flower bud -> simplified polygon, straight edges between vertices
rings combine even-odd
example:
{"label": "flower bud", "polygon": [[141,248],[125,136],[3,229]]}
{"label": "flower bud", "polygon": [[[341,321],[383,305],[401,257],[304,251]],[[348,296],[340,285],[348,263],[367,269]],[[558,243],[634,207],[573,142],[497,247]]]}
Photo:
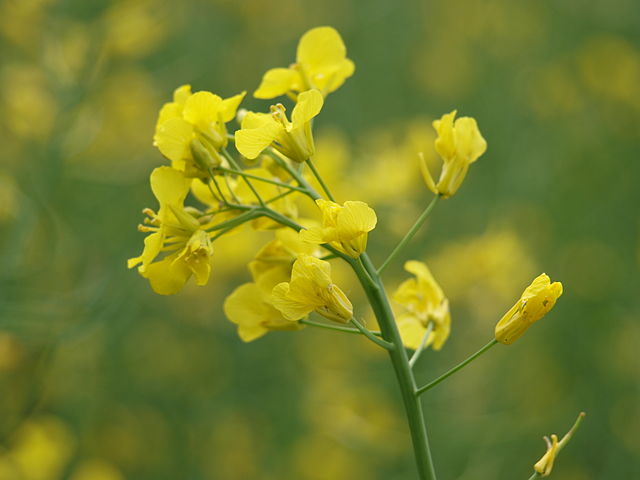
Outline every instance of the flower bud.
{"label": "flower bud", "polygon": [[516,303],[502,318],[495,327],[495,337],[499,342],[507,345],[512,343],[525,333],[530,326],[544,316],[555,304],[557,299],[562,295],[563,289],[562,284],[558,282],[551,283],[549,277],[543,273],[534,280],[529,287],[526,288],[521,297]]}

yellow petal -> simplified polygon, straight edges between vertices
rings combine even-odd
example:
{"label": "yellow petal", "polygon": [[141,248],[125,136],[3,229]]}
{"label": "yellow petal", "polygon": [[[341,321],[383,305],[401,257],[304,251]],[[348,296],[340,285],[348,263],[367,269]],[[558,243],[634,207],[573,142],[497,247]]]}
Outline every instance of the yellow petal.
{"label": "yellow petal", "polygon": [[317,245],[327,243],[328,240],[325,239],[324,230],[320,227],[310,227],[312,228],[300,230],[299,234],[301,241]]}
{"label": "yellow petal", "polygon": [[414,316],[407,314],[397,316],[396,321],[401,338],[404,346],[411,349],[416,350],[420,345],[426,331],[426,328]]}
{"label": "yellow petal", "polygon": [[161,204],[182,205],[191,185],[191,179],[185,177],[183,173],[173,168],[167,166],[163,166],[154,169],[151,174],[150,179],[151,188],[154,195]]}
{"label": "yellow petal", "polygon": [[172,118],[182,118],[182,113],[183,107],[175,102],[171,102],[163,105],[159,113],[158,118],[156,124],[156,129],[163,123]]}
{"label": "yellow petal", "polygon": [[338,89],[344,83],[346,79],[352,76],[355,70],[355,64],[349,59],[344,59],[340,65],[334,73],[330,75],[325,85],[321,86],[322,89],[325,94],[332,92]]}
{"label": "yellow petal", "polygon": [[256,284],[252,283],[248,283],[240,286],[233,291],[225,300],[223,307],[226,317],[232,322],[239,325],[238,333],[243,341],[248,342],[256,339],[267,333],[268,329],[261,325],[264,318],[264,304],[261,298],[261,295]]}
{"label": "yellow petal", "polygon": [[239,94],[229,98],[223,100],[220,108],[221,112],[220,114],[222,121],[226,123],[230,121],[235,117],[238,107],[247,93],[244,91]]}
{"label": "yellow petal", "polygon": [[443,115],[441,119],[433,121],[433,126],[436,131],[438,136],[435,141],[435,148],[438,153],[443,159],[448,160],[455,156],[456,151],[455,148],[455,140],[453,128],[454,119],[457,112],[458,111],[454,110],[452,112]]}
{"label": "yellow petal", "polygon": [[366,203],[358,201],[345,201],[343,207],[338,214],[337,219],[337,227],[339,235],[344,235],[346,239],[350,239],[356,236],[374,229],[377,222],[377,217],[374,210],[369,207]]}
{"label": "yellow petal", "polygon": [[244,128],[235,132],[235,142],[237,150],[244,156],[249,159],[255,159],[266,148],[270,145],[273,141],[285,128],[274,121],[272,121],[257,128]]}
{"label": "yellow petal", "polygon": [[298,99],[292,113],[292,118],[293,128],[300,128],[319,113],[323,105],[324,100],[322,95],[317,89],[312,89],[298,95]]}
{"label": "yellow petal", "polygon": [[455,137],[457,153],[468,163],[473,163],[487,150],[487,142],[482,136],[478,128],[476,120],[470,117],[461,117],[455,121]]}
{"label": "yellow petal", "polygon": [[302,301],[290,298],[290,283],[283,282],[275,286],[272,292],[272,305],[281,312],[286,319],[294,321],[299,320],[305,317],[315,309],[315,306]]}
{"label": "yellow petal", "polygon": [[430,172],[426,161],[422,152],[417,155],[419,155],[419,164],[422,176],[426,184],[430,191],[437,195],[439,193],[437,189],[434,181],[432,176]]}
{"label": "yellow petal", "polygon": [[207,129],[218,120],[218,115],[222,106],[222,100],[219,96],[206,91],[199,91],[190,96],[185,102],[183,115],[185,120],[192,124],[204,130]]}
{"label": "yellow petal", "polygon": [[413,260],[405,262],[404,269],[410,273],[414,274],[418,280],[419,286],[423,290],[431,290],[439,303],[444,296],[442,289],[438,284],[425,263]]}
{"label": "yellow petal", "polygon": [[241,129],[249,129],[258,128],[268,124],[274,123],[273,117],[269,114],[252,112],[247,112],[243,118],[241,124]]}
{"label": "yellow petal", "polygon": [[190,147],[190,143],[194,136],[193,126],[181,118],[172,118],[159,125],[154,136],[154,144],[165,157],[175,162],[179,162],[191,157]]}
{"label": "yellow petal", "polygon": [[302,64],[305,69],[314,70],[333,67],[340,64],[346,58],[346,48],[340,35],[334,28],[325,26],[314,28],[308,31],[301,37],[297,50],[297,61]]}
{"label": "yellow petal", "polygon": [[163,234],[160,232],[155,232],[144,238],[144,248],[142,254],[138,257],[132,258],[128,260],[128,268],[132,268],[142,263],[143,268],[144,267],[153,261],[160,252],[163,244],[164,238]]}
{"label": "yellow petal", "polygon": [[331,266],[329,262],[321,260],[312,256],[303,254],[299,256],[293,266],[291,278],[293,282],[300,282],[300,284],[316,286],[322,288],[328,287],[331,283]]}
{"label": "yellow petal", "polygon": [[175,89],[173,93],[173,101],[183,107],[186,101],[192,94],[191,89],[191,85],[185,84]]}
{"label": "yellow petal", "polygon": [[183,287],[191,275],[191,271],[182,263],[174,265],[175,255],[171,255],[158,262],[153,263],[147,266],[144,270],[140,270],[140,274],[144,277],[148,279],[153,290],[160,295],[170,295],[178,293]]}
{"label": "yellow petal", "polygon": [[299,83],[299,74],[292,69],[282,68],[275,68],[267,71],[264,75],[261,83],[257,90],[253,94],[255,98],[264,99],[270,99],[285,94],[290,90],[294,84]]}

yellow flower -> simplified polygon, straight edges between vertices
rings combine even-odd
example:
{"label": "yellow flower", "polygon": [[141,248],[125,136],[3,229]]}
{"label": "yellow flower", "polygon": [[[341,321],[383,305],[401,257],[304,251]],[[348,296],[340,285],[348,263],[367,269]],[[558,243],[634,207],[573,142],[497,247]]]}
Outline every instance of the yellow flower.
{"label": "yellow flower", "polygon": [[218,152],[228,144],[226,124],[235,117],[236,111],[246,92],[225,99],[206,91],[200,91],[192,94],[190,85],[184,85],[174,91],[174,99],[162,107],[159,114],[154,137],[154,144],[166,158],[172,161],[172,166],[190,176],[201,176],[201,169],[206,170],[224,163]]}
{"label": "yellow flower", "polygon": [[[170,167],[160,167],[153,170],[150,178],[151,188],[160,206],[157,214],[150,209],[144,211],[149,217],[141,227],[140,231],[151,232],[145,239],[143,253],[139,256],[128,260],[129,269],[139,265],[138,272],[149,281],[154,291],[159,294],[167,295],[177,293],[193,274],[198,285],[205,285],[208,281],[211,269],[211,258],[213,251],[208,233],[202,229],[199,220],[183,207],[183,203],[192,183],[183,173]],[[166,254],[161,260],[155,261],[161,252]]]}
{"label": "yellow flower", "polygon": [[544,273],[534,279],[530,286],[526,288],[521,297],[516,303],[502,318],[497,324],[495,328],[495,337],[499,342],[507,345],[512,343],[525,333],[530,326],[544,316],[555,305],[556,301],[563,293],[563,288],[560,282],[551,283],[549,277]]}
{"label": "yellow flower", "polygon": [[225,314],[230,321],[238,325],[238,333],[241,339],[246,342],[254,340],[273,330],[299,330],[305,326],[301,323],[285,318],[282,313],[273,306],[271,293],[275,285],[286,281],[290,278],[293,264],[297,255],[303,253],[312,255],[315,245],[311,248],[299,240],[295,231],[288,229],[281,229],[276,232],[276,238],[264,246],[257,254],[254,260],[249,263],[249,269],[252,275],[253,281],[240,286],[225,300],[224,307]]}
{"label": "yellow flower", "polygon": [[437,283],[426,265],[418,261],[407,261],[404,267],[406,271],[411,273],[416,277],[404,281],[393,294],[392,299],[401,309],[397,317],[397,323],[403,342],[407,348],[417,349],[420,345],[430,322],[433,324],[431,333],[425,342],[425,346],[432,345],[434,350],[440,350],[449,336],[451,321],[448,301],[441,288]]}
{"label": "yellow flower", "polygon": [[274,68],[266,72],[259,87],[254,93],[254,97],[265,99],[273,98],[284,94],[295,95],[295,92],[303,92],[313,88],[317,89],[325,96],[339,88],[347,78],[353,74],[355,69],[354,63],[346,57],[346,48],[338,32],[333,27],[317,27],[308,31],[301,37],[297,50],[297,62],[288,68]]}
{"label": "yellow flower", "polygon": [[424,159],[420,156],[420,165],[425,182],[431,191],[446,198],[455,194],[465,177],[470,164],[474,162],[486,151],[487,145],[477,126],[476,120],[470,117],[461,117],[454,121],[456,110],[444,115],[441,119],[435,120],[433,124],[438,136],[435,142],[435,149],[443,160],[443,164],[438,183],[436,185]]}
{"label": "yellow flower", "polygon": [[[261,284],[265,283],[264,279],[267,278],[265,287],[270,293],[274,285],[290,279],[291,270],[296,257],[302,254],[310,255],[314,255],[319,253],[316,245],[311,245],[300,240],[296,232],[290,229],[280,229],[275,232],[276,238],[267,244],[259,251],[254,259],[249,264],[249,269],[252,275],[254,282]],[[267,281],[275,276],[274,270],[280,271],[281,279],[269,286]]]}
{"label": "yellow flower", "polygon": [[552,434],[550,440],[548,436],[543,437],[547,445],[547,451],[534,466],[534,470],[539,474],[544,477],[549,476],[552,470],[555,459],[558,449],[558,438],[556,434]]}
{"label": "yellow flower", "polygon": [[298,257],[293,266],[290,282],[282,282],[275,286],[272,293],[272,303],[288,320],[300,320],[313,311],[331,320],[342,323],[349,322],[353,314],[352,304],[340,288],[331,281],[331,268],[329,263],[311,256],[302,254]]}
{"label": "yellow flower", "polygon": [[352,257],[356,258],[366,250],[368,233],[375,228],[377,221],[376,213],[366,203],[358,201],[346,201],[343,206],[327,200],[319,199],[315,201],[322,213],[322,226],[314,227],[300,231],[301,240],[314,244],[329,244],[338,250]]}
{"label": "yellow flower", "polygon": [[235,132],[236,147],[241,154],[249,159],[254,159],[270,145],[287,157],[296,162],[303,162],[312,157],[315,151],[311,127],[311,119],[318,115],[323,105],[323,98],[318,90],[313,89],[300,94],[293,110],[291,123],[287,118],[284,107],[281,103],[271,107],[271,114],[248,112],[242,120],[241,129]]}
{"label": "yellow flower", "polygon": [[256,283],[247,283],[238,287],[227,298],[224,303],[224,313],[230,321],[238,325],[238,334],[243,341],[248,342],[261,337],[271,330],[299,330],[305,326],[298,322],[286,319],[281,312],[274,307],[271,302],[271,295],[267,293]]}

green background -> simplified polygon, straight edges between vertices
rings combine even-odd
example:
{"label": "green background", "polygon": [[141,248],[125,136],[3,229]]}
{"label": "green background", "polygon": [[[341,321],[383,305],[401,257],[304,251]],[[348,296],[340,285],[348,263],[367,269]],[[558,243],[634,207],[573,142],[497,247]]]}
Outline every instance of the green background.
{"label": "green background", "polygon": [[[143,236],[135,230],[144,206],[156,207],[148,186],[148,172],[165,161],[151,145],[157,110],[184,83],[225,96],[256,88],[265,70],[294,62],[297,39],[312,26],[331,25],[341,32],[357,71],[326,103],[315,123],[319,167],[335,184],[341,200],[365,200],[378,211],[379,225],[369,238],[373,259],[380,262],[432,196],[420,180],[414,156],[420,148],[433,157],[431,120],[453,109],[476,118],[489,146],[455,197],[441,202],[405,257],[426,260],[452,303],[452,335],[440,352],[425,352],[416,375],[425,382],[488,342],[495,323],[536,275],[544,271],[564,284],[565,292],[552,313],[512,346],[499,346],[423,398],[439,479],[525,479],[544,450],[542,434],[563,434],[582,409],[588,415],[578,435],[558,459],[553,476],[564,480],[623,479],[640,477],[639,242],[640,33],[637,1],[435,1],[329,0],[127,2],[6,0],[0,4],[0,402],[0,480],[325,479],[412,479],[415,471],[401,403],[387,357],[363,338],[307,329],[294,333],[274,333],[244,345],[222,313],[223,298],[250,277],[245,266],[268,236],[239,240],[216,249],[211,284],[170,297],[155,296],[144,279],[126,268],[126,259],[140,253]],[[43,468],[41,473],[4,473],[18,450]],[[399,262],[386,272],[389,291],[405,277]],[[88,459],[102,464],[102,475],[78,473]],[[344,275],[344,291],[357,300],[359,288]],[[265,109],[270,103],[247,98],[245,108]],[[28,432],[41,425],[50,443]]]}

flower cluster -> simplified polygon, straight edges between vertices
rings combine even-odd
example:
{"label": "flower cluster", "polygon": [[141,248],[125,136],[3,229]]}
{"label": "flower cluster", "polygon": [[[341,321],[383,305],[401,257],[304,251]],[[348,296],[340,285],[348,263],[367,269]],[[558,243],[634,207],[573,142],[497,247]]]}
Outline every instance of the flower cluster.
{"label": "flower cluster", "polygon": [[[212,271],[215,239],[238,232],[240,226],[246,223],[256,230],[273,230],[276,237],[261,249],[249,266],[254,281],[238,286],[225,301],[225,314],[237,327],[241,339],[251,341],[271,330],[299,330],[312,312],[337,323],[350,323],[355,310],[342,289],[332,281],[328,256],[353,262],[366,252],[368,235],[377,225],[377,213],[364,202],[353,200],[337,203],[319,177],[328,199],[314,190],[301,170],[308,163],[314,175],[318,173],[312,163],[315,152],[312,124],[321,111],[327,95],[337,90],[355,71],[354,63],[348,58],[341,36],[331,27],[317,27],[304,34],[298,45],[296,62],[289,67],[267,70],[253,96],[264,100],[284,95],[294,102],[290,118],[283,103],[273,104],[267,113],[238,110],[246,92],[225,98],[207,91],[192,92],[190,84],[176,88],[172,100],[160,108],[153,143],[172,165],[158,167],[151,173],[151,188],[159,204],[157,212],[145,208],[146,220],[138,229],[148,233],[141,255],[129,260],[129,268],[135,267],[157,293],[165,295],[178,293],[193,276],[197,285],[207,285]],[[414,276],[400,284],[392,297],[397,326],[405,346],[412,349],[429,347],[439,351],[450,334],[451,317],[447,298],[424,262],[408,261],[404,268]],[[470,166],[486,151],[486,144],[473,117],[457,118],[455,110],[432,123],[437,136],[433,147],[443,160],[439,181],[435,182],[422,155],[421,170],[428,188],[439,197],[448,198],[457,192]],[[496,327],[496,338],[503,343],[512,343],[532,323],[552,307],[558,294],[557,283],[542,292],[535,282]],[[297,202],[305,196],[315,200],[319,219],[300,218]],[[237,117],[241,127],[232,133],[231,122]],[[189,195],[198,205],[184,206]]]}
{"label": "flower cluster", "polygon": [[[407,404],[448,376],[450,372],[418,389],[411,368],[426,348],[441,351],[450,334],[452,321],[449,300],[425,263],[413,259],[403,265],[411,277],[402,281],[389,299],[386,295],[380,274],[417,232],[439,198],[450,198],[459,190],[471,165],[486,151],[487,145],[473,117],[456,118],[455,110],[432,122],[436,135],[433,147],[444,163],[436,183],[423,154],[419,153],[421,173],[429,190],[435,195],[424,211],[378,269],[367,254],[368,239],[379,221],[375,211],[361,200],[336,201],[313,162],[316,151],[312,123],[320,113],[329,94],[336,91],[355,70],[339,34],[331,27],[317,27],[304,34],[298,46],[296,62],[289,67],[268,70],[253,96],[264,100],[285,95],[293,104],[290,116],[282,102],[271,105],[268,112],[238,111],[244,92],[225,99],[206,90],[193,93],[187,84],[176,89],[172,100],[160,108],[153,143],[172,165],[159,167],[151,172],[151,189],[159,205],[157,211],[148,208],[143,211],[147,217],[139,229],[147,234],[141,255],[128,261],[148,281],[155,292],[165,295],[178,293],[193,276],[197,285],[206,285],[212,275],[215,241],[222,237],[241,233],[244,224],[255,230],[271,232],[272,237],[248,264],[252,280],[235,288],[224,302],[224,311],[244,342],[254,341],[271,331],[296,331],[311,326],[360,334],[390,352]],[[551,310],[562,293],[562,284],[542,274],[533,281],[516,303],[495,326],[495,338],[467,361],[450,370],[454,373],[496,343],[512,344],[532,325]],[[380,327],[380,331],[371,331],[357,319],[362,315],[347,296],[353,290],[339,286],[332,276],[332,260],[345,262],[356,275]],[[543,477],[550,473],[556,453],[562,445],[552,435],[548,453],[534,466]],[[423,449],[428,446],[416,444],[418,455],[430,461]],[[300,205],[302,198],[314,208],[312,213]],[[407,410],[412,416],[421,406],[415,405]],[[241,124],[231,133],[234,118]],[[415,351],[409,360],[405,348]],[[418,432],[413,439],[427,438]],[[315,314],[321,317],[319,322],[310,317]]]}

